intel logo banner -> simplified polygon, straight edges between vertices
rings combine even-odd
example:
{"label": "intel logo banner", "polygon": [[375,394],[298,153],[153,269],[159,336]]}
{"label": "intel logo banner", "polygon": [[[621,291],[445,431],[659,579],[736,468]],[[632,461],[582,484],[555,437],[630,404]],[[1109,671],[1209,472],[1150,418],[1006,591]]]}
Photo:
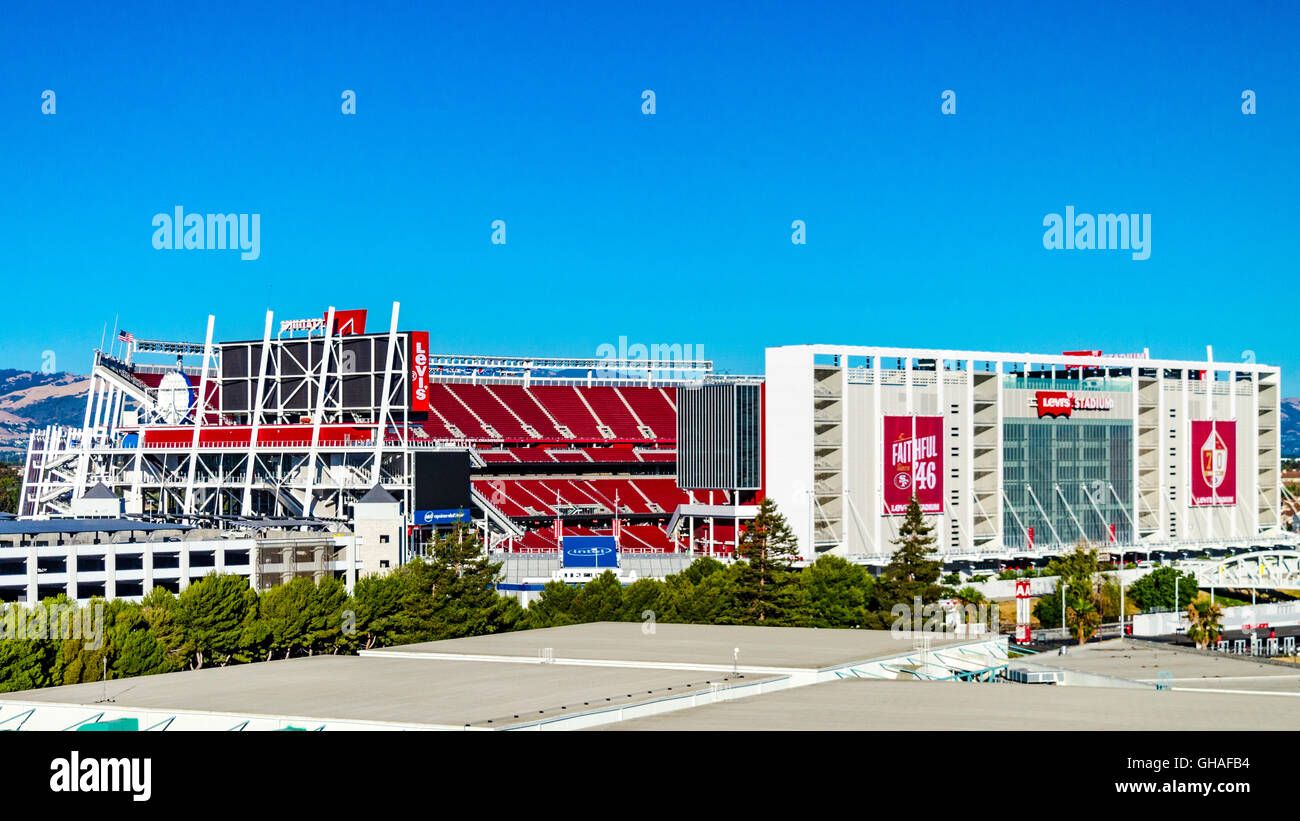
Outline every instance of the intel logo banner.
{"label": "intel logo banner", "polygon": [[611,536],[566,536],[563,540],[563,567],[573,567],[618,568],[618,554],[615,539]]}
{"label": "intel logo banner", "polygon": [[471,519],[468,509],[445,509],[441,510],[417,510],[414,514],[413,524],[417,526],[448,524],[459,522],[469,523]]}

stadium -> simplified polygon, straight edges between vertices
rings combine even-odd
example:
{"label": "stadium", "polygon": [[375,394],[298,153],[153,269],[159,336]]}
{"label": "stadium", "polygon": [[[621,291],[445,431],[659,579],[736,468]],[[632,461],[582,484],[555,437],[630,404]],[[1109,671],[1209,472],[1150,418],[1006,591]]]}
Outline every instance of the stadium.
{"label": "stadium", "polygon": [[769,348],[766,353],[766,424],[783,435],[767,439],[765,491],[781,505],[807,556],[829,550],[875,562],[886,560],[912,493],[937,527],[938,545],[950,561],[988,557],[1031,559],[1056,553],[1080,541],[1110,546],[1112,551],[1209,552],[1291,540],[1280,522],[1280,371],[1276,367],[1250,362],[1182,361],[1088,351],[1042,354],[902,348],[811,345]]}
{"label": "stadium", "polygon": [[[560,539],[599,536],[615,539],[622,555],[727,554],[735,548],[736,521],[751,514],[758,491],[758,378],[715,375],[709,361],[681,359],[554,359],[433,354],[427,331],[399,330],[399,306],[394,303],[387,332],[366,332],[367,311],[327,311],[321,316],[277,321],[268,310],[261,340],[215,341],[213,316],[201,341],[160,341],[122,332],[108,350],[96,350],[83,427],[39,430],[29,442],[18,523],[9,523],[0,552],[0,594],[33,602],[66,584],[70,596],[139,595],[154,583],[177,589],[211,569],[276,579],[297,570],[349,579],[396,566],[419,552],[438,527],[472,521],[490,549],[514,556],[557,556]],[[721,463],[713,430],[691,434],[695,457],[678,478],[679,403],[731,420],[719,403],[744,401],[748,470]],[[67,517],[129,519],[131,524],[69,526]],[[116,566],[127,568],[128,583],[118,592]],[[79,576],[76,570],[86,552],[97,555]],[[360,536],[352,561],[347,533]],[[33,569],[28,547],[42,549]]]}
{"label": "stadium", "polygon": [[615,567],[624,581],[679,571],[697,555],[729,556],[761,499],[771,496],[791,523],[805,562],[830,552],[876,568],[886,563],[912,494],[936,527],[937,547],[950,569],[1040,561],[1085,540],[1123,552],[1199,557],[1295,546],[1280,522],[1280,369],[1262,364],[1167,360],[1089,351],[1043,354],[817,345],[768,348],[765,376],[721,375],[708,360],[668,357],[569,359],[433,354],[428,331],[404,330],[394,302],[386,331],[367,329],[367,310],[325,310],[321,316],[279,320],[268,310],[260,339],[217,341],[213,316],[200,340],[154,340],[123,332],[95,356],[82,427],[38,430],[28,445],[18,521],[0,522],[0,600],[34,602],[63,591],[72,599],[142,595],[157,584],[178,591],[209,571],[242,574],[260,589],[298,575],[356,578],[397,566],[420,554],[439,528],[468,522],[506,566],[502,587],[526,598],[567,567],[569,582]]}

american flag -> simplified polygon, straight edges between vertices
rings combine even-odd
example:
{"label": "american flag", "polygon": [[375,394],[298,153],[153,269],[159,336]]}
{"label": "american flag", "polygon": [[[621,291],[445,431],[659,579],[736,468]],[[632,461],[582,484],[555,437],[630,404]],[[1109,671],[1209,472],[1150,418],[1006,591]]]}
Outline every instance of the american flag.
{"label": "american flag", "polygon": [[134,343],[135,339],[133,335],[125,330],[121,330],[118,334],[118,340],[128,343]]}

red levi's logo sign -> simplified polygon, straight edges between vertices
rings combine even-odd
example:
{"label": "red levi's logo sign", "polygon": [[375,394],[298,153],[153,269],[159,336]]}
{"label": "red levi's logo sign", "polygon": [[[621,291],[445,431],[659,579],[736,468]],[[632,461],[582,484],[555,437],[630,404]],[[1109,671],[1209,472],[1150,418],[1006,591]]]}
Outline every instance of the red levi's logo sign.
{"label": "red levi's logo sign", "polygon": [[1072,391],[1037,391],[1035,397],[1038,417],[1070,417],[1073,410],[1094,411],[1110,411],[1113,407],[1113,398],[1098,396],[1076,396]]}
{"label": "red levi's logo sign", "polygon": [[428,332],[411,332],[409,337],[410,387],[410,411],[430,411],[430,401]]}
{"label": "red levi's logo sign", "polygon": [[1232,421],[1192,421],[1190,447],[1192,460],[1191,473],[1191,506],[1231,506],[1236,504],[1236,460],[1235,439],[1236,423]]}
{"label": "red levi's logo sign", "polygon": [[1058,417],[1062,416],[1069,417],[1073,408],[1073,393],[1065,391],[1038,391],[1036,394],[1037,414],[1039,418],[1046,416]]}
{"label": "red levi's logo sign", "polygon": [[914,493],[923,514],[943,513],[943,416],[884,416],[883,492],[885,515],[904,515]]}

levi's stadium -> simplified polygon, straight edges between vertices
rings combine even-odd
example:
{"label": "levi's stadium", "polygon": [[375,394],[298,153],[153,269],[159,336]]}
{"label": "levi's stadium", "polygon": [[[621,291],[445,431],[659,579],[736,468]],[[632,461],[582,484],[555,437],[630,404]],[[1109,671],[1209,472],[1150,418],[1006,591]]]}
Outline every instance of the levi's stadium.
{"label": "levi's stadium", "polygon": [[211,571],[240,574],[259,590],[296,575],[333,575],[348,583],[418,557],[438,530],[465,521],[506,565],[502,588],[526,597],[552,578],[578,582],[607,567],[628,579],[677,572],[699,555],[729,557],[762,498],[773,498],[794,529],[803,562],[830,552],[875,569],[888,562],[903,514],[913,494],[936,529],[939,550],[950,569],[1045,560],[1084,540],[1116,553],[1168,556],[1294,555],[1294,537],[1281,526],[1280,369],[1262,364],[1172,360],[1090,351],[1048,354],[815,345],[768,348],[764,376],[721,375],[705,360],[502,357],[436,353],[430,332],[402,328],[396,303],[379,327],[366,310],[327,310],[315,318],[278,320],[268,311],[262,338],[222,341],[214,317],[188,341],[124,334],[107,350],[96,350],[83,426],[40,429],[28,444],[18,518],[0,522],[0,600],[34,603],[62,592],[74,599],[140,597],[158,584],[176,592]]}

